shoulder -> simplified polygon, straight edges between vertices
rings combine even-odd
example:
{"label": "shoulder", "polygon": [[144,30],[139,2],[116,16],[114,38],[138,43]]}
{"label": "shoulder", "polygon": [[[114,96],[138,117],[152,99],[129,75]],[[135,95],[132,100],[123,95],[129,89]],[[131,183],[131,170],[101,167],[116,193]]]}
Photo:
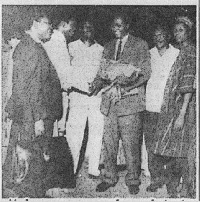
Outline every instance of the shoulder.
{"label": "shoulder", "polygon": [[170,47],[172,52],[179,53],[180,51],[180,50],[171,44],[169,44],[169,48]]}
{"label": "shoulder", "polygon": [[109,49],[115,45],[116,41],[116,39],[113,39],[111,40],[107,43],[104,45],[104,49]]}
{"label": "shoulder", "polygon": [[38,53],[38,49],[39,49],[36,43],[32,40],[30,36],[24,36],[20,41],[16,48],[15,49],[13,56],[13,58],[16,57],[25,57],[27,58],[33,56],[31,55],[36,55]]}
{"label": "shoulder", "polygon": [[76,41],[71,42],[68,44],[69,48],[78,47],[80,45],[81,41],[80,40],[76,40]]}
{"label": "shoulder", "polygon": [[180,52],[182,56],[182,57],[189,58],[196,58],[196,47],[194,45],[191,45],[181,48]]}
{"label": "shoulder", "polygon": [[155,54],[157,50],[157,49],[158,48],[154,47],[149,50],[151,55]]}
{"label": "shoulder", "polygon": [[193,45],[189,45],[191,46],[188,46],[186,50],[189,55],[195,57],[196,57],[196,47]]}
{"label": "shoulder", "polygon": [[128,41],[130,44],[130,45],[136,47],[134,48],[144,49],[148,49],[149,51],[148,43],[144,40],[138,37],[132,36],[134,35],[129,34]]}
{"label": "shoulder", "polygon": [[100,51],[103,51],[104,47],[99,44],[96,42],[95,44],[96,48]]}

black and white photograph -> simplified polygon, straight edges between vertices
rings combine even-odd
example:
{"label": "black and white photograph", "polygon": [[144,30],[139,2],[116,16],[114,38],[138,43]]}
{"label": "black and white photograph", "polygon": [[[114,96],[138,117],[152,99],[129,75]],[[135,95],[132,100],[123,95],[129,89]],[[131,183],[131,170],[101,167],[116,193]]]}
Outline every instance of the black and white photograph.
{"label": "black and white photograph", "polygon": [[59,0],[21,1],[3,0],[1,4],[1,158],[1,201],[63,201],[163,201],[200,201],[199,186],[199,68],[199,0],[172,0],[166,1],[156,0],[129,1],[131,0],[85,1]]}

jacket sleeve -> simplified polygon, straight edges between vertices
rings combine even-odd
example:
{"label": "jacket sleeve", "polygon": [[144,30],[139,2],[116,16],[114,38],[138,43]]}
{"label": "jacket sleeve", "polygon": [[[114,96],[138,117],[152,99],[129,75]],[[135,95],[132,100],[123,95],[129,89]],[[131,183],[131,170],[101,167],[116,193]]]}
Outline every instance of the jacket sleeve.
{"label": "jacket sleeve", "polygon": [[196,73],[196,54],[197,53],[193,52],[189,54],[188,53],[184,61],[182,69],[183,68],[181,75],[181,78],[179,80],[178,92],[183,94],[186,93],[193,93],[195,91],[194,86],[195,77]]}
{"label": "jacket sleeve", "polygon": [[125,87],[131,88],[133,89],[138,87],[142,85],[149,80],[151,74],[150,61],[150,54],[147,42],[141,41],[138,46],[137,58],[138,62],[137,68],[140,68],[141,71],[140,72],[138,76],[137,76],[135,72],[129,77],[124,77],[123,80],[121,80],[119,84],[123,87],[127,88]]}
{"label": "jacket sleeve", "polygon": [[34,66],[34,71],[33,73],[34,75],[31,80],[29,90],[28,92],[30,101],[31,109],[32,107],[33,117],[35,122],[40,120],[41,118],[42,120],[45,119],[47,117],[47,113],[45,103],[45,99],[43,90],[44,82],[45,81],[47,76],[48,76],[48,64],[46,60],[45,62],[45,59],[42,54],[36,53],[32,58],[30,58],[27,65]]}

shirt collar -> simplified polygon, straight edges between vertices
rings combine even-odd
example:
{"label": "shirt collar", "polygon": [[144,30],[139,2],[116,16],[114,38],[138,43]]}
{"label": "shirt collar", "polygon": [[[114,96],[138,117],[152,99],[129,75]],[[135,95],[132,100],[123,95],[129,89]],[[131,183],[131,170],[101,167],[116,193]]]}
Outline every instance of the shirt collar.
{"label": "shirt collar", "polygon": [[[89,46],[86,46],[84,42],[80,39],[79,38],[79,42],[85,46],[87,47]],[[98,41],[94,40],[94,44],[93,44],[90,46],[88,47],[91,47],[97,44],[97,42]]]}
{"label": "shirt collar", "polygon": [[[172,45],[170,43],[168,49],[166,49],[165,53],[162,55],[164,55],[172,49]],[[160,56],[159,52],[156,46],[153,48],[155,48],[154,51],[161,57],[163,56]]]}
{"label": "shirt collar", "polygon": [[[129,34],[126,35],[121,39],[122,43],[126,43],[126,42],[128,39]],[[117,39],[117,41],[120,41],[120,39]]]}

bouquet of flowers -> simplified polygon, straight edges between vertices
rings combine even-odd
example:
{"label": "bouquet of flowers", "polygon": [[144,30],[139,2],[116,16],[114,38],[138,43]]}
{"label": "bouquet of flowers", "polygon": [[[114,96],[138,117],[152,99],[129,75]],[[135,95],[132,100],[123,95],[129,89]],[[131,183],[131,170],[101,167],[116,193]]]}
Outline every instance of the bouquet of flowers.
{"label": "bouquet of flowers", "polygon": [[106,59],[102,61],[101,66],[100,76],[104,79],[112,81],[110,82],[112,83],[108,86],[102,89],[101,93],[106,93],[109,98],[115,102],[117,102],[121,97],[121,88],[119,84],[117,84],[117,77],[121,77],[119,76],[126,77],[130,77],[135,71],[137,76],[141,70],[141,69],[131,64],[126,64],[119,62],[121,61],[107,60]]}

